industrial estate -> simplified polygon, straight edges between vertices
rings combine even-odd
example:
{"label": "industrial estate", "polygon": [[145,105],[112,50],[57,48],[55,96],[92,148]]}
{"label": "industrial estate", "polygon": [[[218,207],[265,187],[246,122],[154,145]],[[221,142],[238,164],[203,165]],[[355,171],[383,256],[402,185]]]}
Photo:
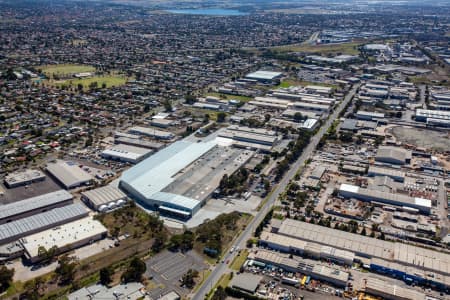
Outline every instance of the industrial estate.
{"label": "industrial estate", "polygon": [[0,0],[0,235],[0,299],[66,299],[73,300],[130,299],[176,300],[275,299],[368,299],[419,300],[450,299],[450,5],[445,0],[427,4],[418,1],[344,2],[253,1],[199,2],[102,0],[98,1]]}

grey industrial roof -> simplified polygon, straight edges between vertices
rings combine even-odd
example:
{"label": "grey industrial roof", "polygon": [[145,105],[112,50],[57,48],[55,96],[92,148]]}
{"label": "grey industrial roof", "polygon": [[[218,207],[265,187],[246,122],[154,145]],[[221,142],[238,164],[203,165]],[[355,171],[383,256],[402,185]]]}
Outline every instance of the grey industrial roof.
{"label": "grey industrial roof", "polygon": [[35,180],[41,178],[45,178],[45,174],[39,170],[28,169],[22,172],[17,172],[9,174],[5,177],[5,182],[10,185],[20,182],[26,182],[31,180]]}
{"label": "grey industrial roof", "polygon": [[88,212],[82,204],[78,203],[53,209],[43,213],[38,214],[4,224],[0,225],[0,245],[5,240],[14,239],[18,239],[34,231],[44,230],[55,224],[59,224],[64,221],[82,217],[88,215]]}
{"label": "grey industrial roof", "polygon": [[99,205],[110,203],[110,202],[115,201],[126,198],[126,195],[116,187],[109,185],[108,185],[95,189],[86,191],[81,193],[84,196],[89,199],[89,201],[98,206]]}
{"label": "grey industrial roof", "polygon": [[190,198],[168,193],[161,193],[163,189],[175,180],[174,175],[186,167],[216,146],[217,144],[215,140],[197,143],[184,140],[176,142],[154,154],[140,163],[126,171],[122,175],[121,180],[124,184],[124,188],[130,189],[144,198],[171,203],[178,206],[193,209],[199,204],[199,201]]}
{"label": "grey industrial roof", "polygon": [[377,296],[383,296],[388,298],[386,299],[413,300],[425,300],[426,298],[425,294],[409,288],[404,288],[376,278],[368,277],[365,282],[365,286],[366,292],[373,294]]}
{"label": "grey industrial roof", "polygon": [[376,160],[384,159],[389,158],[404,162],[407,160],[405,159],[410,159],[411,157],[411,151],[402,148],[390,146],[380,146],[377,152],[376,156]]}
{"label": "grey industrial roof", "polygon": [[132,160],[138,160],[144,156],[152,152],[153,151],[146,148],[123,144],[117,144],[103,151],[102,154],[103,155],[114,157],[118,157],[127,159]]}
{"label": "grey industrial roof", "polygon": [[417,266],[423,269],[441,273],[446,275],[450,275],[450,255],[446,253],[431,250],[411,245],[399,243],[395,243],[341,231],[317,225],[290,219],[285,219],[278,232],[281,235],[288,236],[302,240],[311,241],[337,248],[354,252],[362,253],[370,257],[376,257],[388,261],[396,262],[404,265]]}
{"label": "grey industrial roof", "polygon": [[375,166],[370,166],[368,170],[368,173],[371,174],[383,175],[391,177],[405,178],[405,172],[398,170],[386,168]]}
{"label": "grey industrial roof", "polygon": [[59,160],[58,162],[52,163],[47,164],[46,169],[61,182],[64,186],[69,188],[73,186],[81,184],[89,181],[94,178],[89,174],[83,170],[75,163],[67,162]]}
{"label": "grey industrial roof", "polygon": [[232,287],[240,289],[246,291],[254,293],[257,289],[258,286],[262,279],[262,276],[256,275],[249,273],[244,273],[237,275],[232,279],[231,284]]}
{"label": "grey industrial roof", "polygon": [[36,209],[43,208],[49,206],[72,199],[73,197],[71,194],[64,190],[60,190],[53,192],[19,201],[12,203],[0,206],[0,220],[19,215]]}

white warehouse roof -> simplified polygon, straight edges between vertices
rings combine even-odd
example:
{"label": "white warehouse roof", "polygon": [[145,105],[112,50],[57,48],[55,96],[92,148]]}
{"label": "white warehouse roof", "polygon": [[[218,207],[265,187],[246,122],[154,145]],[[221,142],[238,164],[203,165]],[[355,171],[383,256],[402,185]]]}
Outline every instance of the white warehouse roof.
{"label": "white warehouse roof", "polygon": [[249,73],[250,74],[246,75],[246,78],[253,79],[272,80],[282,75],[282,73],[281,72],[265,71],[255,71],[257,72]]}
{"label": "white warehouse roof", "polygon": [[55,177],[67,188],[69,188],[83,184],[93,180],[92,176],[83,170],[75,163],[59,160],[54,163],[48,163],[46,168],[48,172],[49,172]]}
{"label": "white warehouse roof", "polygon": [[81,195],[87,198],[90,202],[96,206],[98,206],[126,198],[126,196],[122,191],[115,187],[110,185],[107,185],[102,187],[82,192]]}
{"label": "white warehouse roof", "polygon": [[38,250],[41,245],[46,249],[49,249],[55,246],[60,249],[84,240],[106,233],[107,229],[98,221],[94,220],[90,217],[84,218],[68,223],[34,234],[27,236],[22,239],[22,244],[29,257],[34,257],[38,256]]}

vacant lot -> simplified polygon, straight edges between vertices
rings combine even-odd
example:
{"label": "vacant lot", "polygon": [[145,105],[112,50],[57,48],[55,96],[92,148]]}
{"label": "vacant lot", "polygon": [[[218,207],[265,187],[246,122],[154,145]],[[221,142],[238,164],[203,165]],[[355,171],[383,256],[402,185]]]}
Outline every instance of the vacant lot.
{"label": "vacant lot", "polygon": [[398,126],[398,127],[393,128],[392,132],[396,139],[403,142],[421,147],[430,148],[445,151],[450,149],[450,137],[448,133],[439,131]]}
{"label": "vacant lot", "polygon": [[313,85],[329,87],[333,88],[337,88],[337,86],[332,84],[320,83],[292,79],[286,79],[279,84],[278,87],[283,88],[287,88],[293,86],[302,86]]}
{"label": "vacant lot", "polygon": [[362,44],[361,43],[355,42],[347,43],[325,45],[309,45],[299,44],[274,47],[270,49],[283,52],[297,52],[314,53],[319,54],[317,53],[328,54],[337,54],[339,53],[353,55],[358,55],[359,53],[358,47]]}
{"label": "vacant lot", "polygon": [[125,85],[128,80],[128,78],[118,75],[113,75],[111,76],[95,76],[87,78],[79,79],[62,80],[54,81],[49,81],[50,85],[61,87],[65,86],[68,87],[77,88],[80,83],[85,91],[90,88],[91,84],[94,84],[94,87],[103,88],[103,87],[107,88],[120,86]]}
{"label": "vacant lot", "polygon": [[87,65],[65,64],[62,64],[58,65],[48,65],[36,67],[36,69],[41,69],[43,73],[50,77],[54,75],[58,75],[62,76],[64,75],[68,75],[85,72],[94,72],[95,68],[91,66]]}

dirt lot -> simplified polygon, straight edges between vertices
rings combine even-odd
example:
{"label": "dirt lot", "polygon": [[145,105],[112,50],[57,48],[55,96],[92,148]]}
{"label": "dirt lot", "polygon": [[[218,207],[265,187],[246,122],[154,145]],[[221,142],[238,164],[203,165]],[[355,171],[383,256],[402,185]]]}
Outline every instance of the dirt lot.
{"label": "dirt lot", "polygon": [[444,151],[448,151],[450,148],[450,136],[448,132],[444,132],[426,129],[422,129],[407,127],[398,126],[393,128],[392,131],[393,134],[397,140],[406,143],[415,145],[419,147],[431,148],[435,150]]}

